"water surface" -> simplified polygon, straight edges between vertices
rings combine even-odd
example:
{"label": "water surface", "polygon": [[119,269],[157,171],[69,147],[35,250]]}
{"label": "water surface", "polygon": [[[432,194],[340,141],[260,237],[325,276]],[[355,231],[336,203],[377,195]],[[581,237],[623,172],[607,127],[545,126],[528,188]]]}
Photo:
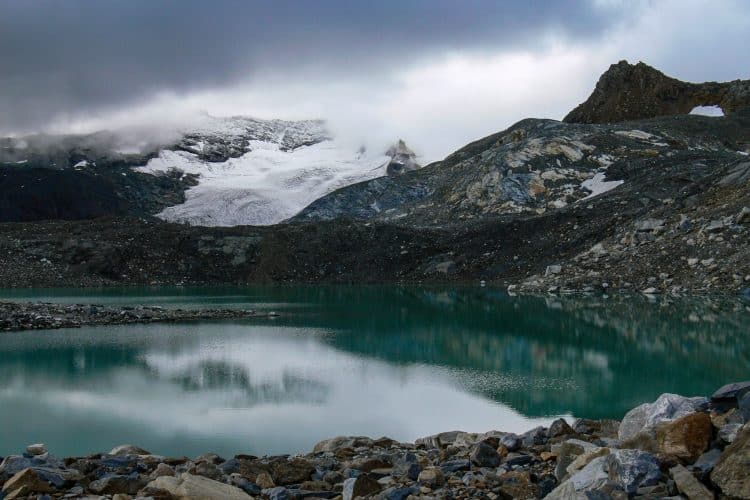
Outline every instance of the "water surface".
{"label": "water surface", "polygon": [[640,298],[583,298],[555,299],[510,297],[495,289],[390,287],[274,287],[197,289],[173,288],[138,288],[99,290],[0,291],[0,298],[78,303],[162,304],[168,307],[227,306],[279,311],[281,318],[226,322],[102,327],[2,334],[0,342],[0,455],[21,451],[27,443],[45,441],[57,455],[85,454],[129,442],[162,454],[195,455],[211,450],[228,456],[237,453],[290,453],[309,450],[320,439],[343,434],[386,435],[403,441],[451,429],[523,431],[557,417],[619,418],[629,409],[666,391],[689,395],[708,394],[726,382],[750,378],[750,314],[745,303],[695,300],[668,303]]}

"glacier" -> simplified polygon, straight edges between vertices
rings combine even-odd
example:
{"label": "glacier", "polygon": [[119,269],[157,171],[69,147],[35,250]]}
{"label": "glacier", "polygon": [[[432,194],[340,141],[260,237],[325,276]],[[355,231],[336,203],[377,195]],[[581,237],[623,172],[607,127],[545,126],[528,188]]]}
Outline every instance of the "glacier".
{"label": "glacier", "polygon": [[385,175],[392,158],[385,153],[370,153],[363,148],[354,150],[330,136],[323,122],[318,120],[302,121],[262,120],[241,117],[225,118],[206,117],[203,122],[183,134],[178,144],[162,150],[144,166],[134,168],[139,172],[160,175],[174,170],[198,176],[198,184],[186,191],[184,203],[166,208],[156,216],[168,221],[207,226],[272,225],[292,217],[313,201],[341,187]]}

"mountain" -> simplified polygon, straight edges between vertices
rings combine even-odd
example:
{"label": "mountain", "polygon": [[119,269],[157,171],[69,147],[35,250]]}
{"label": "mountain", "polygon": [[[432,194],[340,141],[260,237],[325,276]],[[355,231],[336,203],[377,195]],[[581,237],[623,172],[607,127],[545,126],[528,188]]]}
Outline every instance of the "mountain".
{"label": "mountain", "polygon": [[[406,145],[397,144],[370,179],[340,188],[316,200],[287,222],[268,226],[204,227],[170,223],[156,218],[117,217],[88,221],[0,224],[0,281],[10,286],[144,284],[241,284],[263,282],[372,282],[485,281],[525,292],[585,292],[638,291],[651,295],[690,292],[750,293],[750,118],[750,108],[740,107],[717,117],[681,114],[607,123],[576,123],[526,118],[503,131],[470,143],[442,160],[410,172]],[[183,189],[189,203],[191,192],[212,179],[204,169],[229,164],[248,155],[271,154],[287,158],[335,143],[316,132],[312,122],[296,132],[250,140],[246,130],[231,141],[223,130],[213,139],[203,130],[149,156],[132,174],[158,179],[170,177],[199,184]],[[164,162],[164,152],[198,165],[191,175],[153,166]],[[636,115],[650,113],[648,105]],[[605,96],[607,103],[618,96]]]}
{"label": "mountain", "polygon": [[569,113],[563,120],[569,123],[608,123],[690,113],[695,107],[718,107],[722,113],[730,113],[750,106],[750,80],[738,80],[722,83],[713,82],[699,83],[688,83],[673,78],[642,62],[632,65],[624,60],[611,66],[599,79],[593,92],[589,98]]}
{"label": "mountain", "polygon": [[441,161],[396,178],[383,177],[342,188],[312,203],[292,220],[299,222],[330,220],[342,218],[386,222],[404,226],[437,227],[493,219],[504,215],[535,216],[586,203],[608,192],[627,193],[650,191],[654,168],[672,184],[666,172],[681,167],[690,172],[699,159],[718,168],[745,160],[750,143],[743,118],[726,119],[684,115],[676,119],[606,124],[577,124],[537,119],[524,120],[501,132],[467,145]]}
{"label": "mountain", "polygon": [[111,215],[154,215],[165,220],[206,226],[265,225],[276,223],[294,215],[313,200],[343,186],[382,175],[395,175],[418,168],[414,154],[402,141],[383,153],[349,149],[332,138],[322,121],[261,120],[243,117],[219,118],[204,116],[200,122],[180,132],[178,140],[168,144],[142,144],[135,149],[125,144],[113,132],[78,136],[40,136],[0,140],[0,220],[82,219]]}

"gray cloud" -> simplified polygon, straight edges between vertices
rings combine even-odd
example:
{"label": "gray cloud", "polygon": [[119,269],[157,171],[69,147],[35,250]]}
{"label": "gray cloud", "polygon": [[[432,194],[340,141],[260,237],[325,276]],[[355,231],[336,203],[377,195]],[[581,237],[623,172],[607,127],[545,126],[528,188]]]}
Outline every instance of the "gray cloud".
{"label": "gray cloud", "polygon": [[360,73],[365,76],[448,52],[507,50],[538,47],[547,34],[582,44],[600,37],[635,9],[618,8],[616,3],[605,2],[609,7],[595,7],[590,0],[541,0],[530,2],[510,2],[490,0],[381,0],[377,1],[321,0],[313,1],[267,0],[248,1],[150,0],[105,1],[89,0],[0,0],[0,131],[29,130],[42,127],[59,116],[75,116],[127,107],[159,92],[185,93],[223,87],[269,75],[294,77],[311,72],[318,79]]}

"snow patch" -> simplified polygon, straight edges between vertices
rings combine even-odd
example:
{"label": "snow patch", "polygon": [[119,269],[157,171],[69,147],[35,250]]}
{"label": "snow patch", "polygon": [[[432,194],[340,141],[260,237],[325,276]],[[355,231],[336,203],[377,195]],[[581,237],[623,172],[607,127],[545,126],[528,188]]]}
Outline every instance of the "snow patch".
{"label": "snow patch", "polygon": [[644,131],[636,129],[633,130],[623,131],[616,131],[615,134],[629,138],[634,139],[647,140],[655,136],[654,135]]}
{"label": "snow patch", "polygon": [[595,174],[592,178],[586,180],[581,183],[581,188],[588,190],[591,193],[582,200],[585,200],[594,197],[611,190],[624,183],[624,180],[605,181],[605,173],[600,172]]}
{"label": "snow patch", "polygon": [[82,168],[88,166],[88,161],[86,160],[81,160],[72,167],[76,169]]}
{"label": "snow patch", "polygon": [[716,105],[710,106],[697,106],[690,111],[689,115],[696,115],[712,117],[721,117],[725,116],[724,112],[720,106]]}

